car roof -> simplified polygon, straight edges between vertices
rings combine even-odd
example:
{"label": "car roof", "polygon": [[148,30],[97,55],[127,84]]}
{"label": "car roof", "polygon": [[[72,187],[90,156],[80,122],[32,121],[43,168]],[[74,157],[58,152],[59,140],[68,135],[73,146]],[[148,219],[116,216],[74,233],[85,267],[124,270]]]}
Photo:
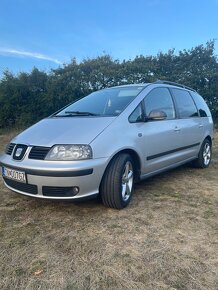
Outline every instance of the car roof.
{"label": "car roof", "polygon": [[151,83],[140,83],[138,84],[128,84],[116,86],[110,87],[107,89],[116,88],[123,88],[138,87],[145,87]]}
{"label": "car roof", "polygon": [[144,87],[144,88],[148,86],[149,85],[161,85],[162,87],[165,86],[174,88],[178,88],[187,90],[191,91],[196,92],[195,90],[185,85],[169,81],[163,81],[159,80],[152,83],[146,83],[132,84],[128,84],[116,86],[110,87],[111,88],[122,88],[139,87]]}

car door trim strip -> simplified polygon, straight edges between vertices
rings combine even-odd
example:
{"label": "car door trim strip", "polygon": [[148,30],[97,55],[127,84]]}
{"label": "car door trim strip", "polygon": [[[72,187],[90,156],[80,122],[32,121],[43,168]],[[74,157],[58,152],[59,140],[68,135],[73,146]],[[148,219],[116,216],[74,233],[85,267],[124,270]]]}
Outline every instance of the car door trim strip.
{"label": "car door trim strip", "polygon": [[200,143],[194,143],[196,144],[192,144],[187,146],[181,147],[171,150],[159,153],[154,155],[148,156],[147,157],[148,162],[150,160],[164,156],[170,154],[180,151],[185,150],[190,148],[195,147],[200,145]]}

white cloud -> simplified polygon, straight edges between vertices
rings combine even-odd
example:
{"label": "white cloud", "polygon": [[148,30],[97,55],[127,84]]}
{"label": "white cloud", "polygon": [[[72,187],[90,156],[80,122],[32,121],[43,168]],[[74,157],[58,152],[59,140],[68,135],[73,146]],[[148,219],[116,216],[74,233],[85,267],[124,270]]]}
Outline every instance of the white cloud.
{"label": "white cloud", "polygon": [[20,50],[4,48],[0,48],[0,55],[9,55],[25,57],[37,58],[38,59],[47,60],[53,62],[57,64],[62,64],[62,62],[57,59],[51,57],[40,53],[24,51]]}

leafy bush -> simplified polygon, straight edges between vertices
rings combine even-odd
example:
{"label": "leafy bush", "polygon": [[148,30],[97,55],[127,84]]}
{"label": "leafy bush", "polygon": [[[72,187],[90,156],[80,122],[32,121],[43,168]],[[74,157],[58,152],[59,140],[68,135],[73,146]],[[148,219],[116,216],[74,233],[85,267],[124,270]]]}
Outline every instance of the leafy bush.
{"label": "leafy bush", "polygon": [[214,120],[218,122],[218,61],[215,54],[214,41],[210,41],[205,45],[200,45],[189,50],[183,50],[176,54],[174,50],[170,50],[166,53],[161,52],[155,56],[137,56],[132,60],[123,61],[115,60],[109,55],[100,56],[92,59],[86,59],[79,63],[74,58],[70,63],[51,71],[48,74],[35,68],[29,74],[23,72],[15,76],[8,71],[4,72],[3,77],[0,82],[0,129],[15,126],[27,126],[47,116],[75,99],[80,98],[91,92],[108,87],[118,85],[136,83],[152,82],[158,79],[169,80],[185,84],[197,90],[206,100],[212,112]]}

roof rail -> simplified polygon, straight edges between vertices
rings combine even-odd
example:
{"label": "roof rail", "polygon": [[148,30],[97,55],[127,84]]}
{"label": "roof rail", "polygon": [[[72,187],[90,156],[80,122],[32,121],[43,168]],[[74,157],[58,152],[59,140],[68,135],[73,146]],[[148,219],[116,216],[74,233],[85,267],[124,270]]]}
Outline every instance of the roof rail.
{"label": "roof rail", "polygon": [[195,92],[197,91],[189,87],[182,84],[177,83],[175,82],[163,80],[158,80],[152,83],[157,84],[166,84],[173,85],[179,87],[185,88],[194,92]]}

